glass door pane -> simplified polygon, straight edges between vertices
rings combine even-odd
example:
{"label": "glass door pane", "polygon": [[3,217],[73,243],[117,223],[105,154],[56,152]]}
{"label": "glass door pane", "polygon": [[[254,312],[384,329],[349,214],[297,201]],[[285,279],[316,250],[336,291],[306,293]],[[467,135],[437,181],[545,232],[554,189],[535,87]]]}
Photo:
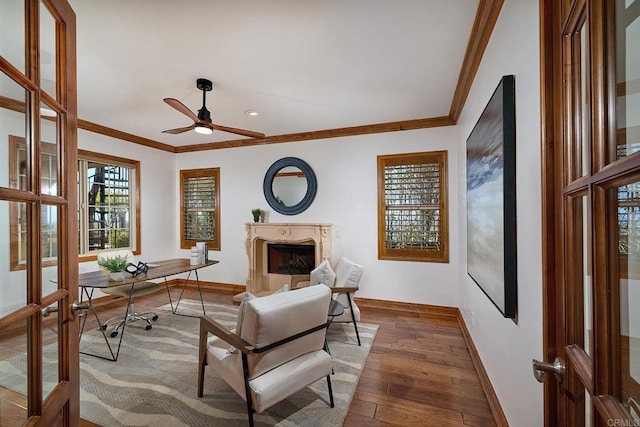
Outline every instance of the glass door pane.
{"label": "glass door pane", "polygon": [[57,74],[56,62],[57,64],[56,37],[56,21],[47,7],[43,2],[40,2],[40,85],[43,90],[54,99],[57,99],[56,88]]}
{"label": "glass door pane", "polygon": [[25,0],[2,0],[0,18],[0,54],[19,70],[24,73],[25,69]]}
{"label": "glass door pane", "polygon": [[640,150],[640,26],[639,7],[640,0],[617,0],[616,5],[616,89],[617,101],[616,108],[617,130],[617,145],[616,149],[617,159],[627,156]]}
{"label": "glass door pane", "polygon": [[640,312],[638,308],[640,304],[640,181],[616,187],[617,200],[618,232],[619,269],[620,315],[620,343],[622,386],[623,402],[636,418],[640,421],[640,414],[638,410],[640,403]]}

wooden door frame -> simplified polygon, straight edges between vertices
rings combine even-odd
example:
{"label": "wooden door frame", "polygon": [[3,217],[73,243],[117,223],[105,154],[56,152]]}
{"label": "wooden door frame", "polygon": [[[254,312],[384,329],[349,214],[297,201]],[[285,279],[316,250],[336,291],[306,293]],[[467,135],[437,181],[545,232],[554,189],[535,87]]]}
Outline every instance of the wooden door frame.
{"label": "wooden door frame", "polygon": [[[576,374],[585,385],[598,412],[606,419],[628,419],[621,404],[614,397],[619,389],[619,359],[612,348],[618,343],[619,322],[612,321],[616,316],[616,309],[612,303],[616,295],[610,277],[615,267],[592,271],[593,283],[600,283],[594,290],[593,329],[602,328],[594,333],[596,341],[595,367],[582,352],[564,348],[573,325],[565,323],[575,321],[574,313],[561,312],[571,294],[566,288],[567,273],[564,259],[567,249],[564,220],[567,210],[563,194],[565,178],[565,149],[566,127],[571,126],[571,120],[565,118],[563,78],[564,74],[562,41],[566,17],[571,15],[572,7],[587,7],[590,50],[591,97],[590,132],[593,143],[591,166],[598,179],[611,178],[618,171],[628,170],[619,164],[612,167],[605,166],[608,158],[612,158],[611,145],[603,142],[616,140],[615,121],[615,109],[606,107],[616,104],[614,66],[615,54],[614,13],[615,3],[611,0],[540,0],[541,124],[543,301],[543,356],[546,361],[552,361],[558,356],[570,359],[576,370],[568,370],[564,380],[570,385]],[[571,425],[574,420],[568,412],[568,398],[560,392],[560,385],[554,376],[547,374],[544,386],[544,426]],[[589,196],[591,212],[601,212],[605,209],[603,188],[589,176],[586,181],[569,185]],[[606,248],[603,244],[609,231],[604,224],[593,223],[589,227],[596,249],[592,251],[594,257],[607,257]],[[640,160],[636,157],[617,162],[629,165]],[[595,425],[604,425],[602,419],[595,415]],[[607,145],[610,151],[600,148]],[[602,302],[598,308],[596,301]]]}
{"label": "wooden door frame", "polygon": [[[557,344],[563,340],[563,328],[559,326],[556,317],[551,318],[547,313],[555,313],[563,298],[559,284],[563,275],[562,265],[555,265],[559,254],[563,253],[564,243],[561,233],[561,210],[563,206],[561,197],[562,175],[561,165],[556,165],[556,159],[561,158],[562,148],[562,78],[561,45],[555,41],[560,38],[558,21],[561,9],[560,2],[556,0],[540,0],[540,61],[541,103],[541,173],[542,237],[543,297],[542,301],[543,319],[543,361],[553,361],[558,353]],[[546,376],[550,379],[544,382],[544,426],[553,426],[560,415],[566,412],[557,406],[558,394],[554,376]]]}

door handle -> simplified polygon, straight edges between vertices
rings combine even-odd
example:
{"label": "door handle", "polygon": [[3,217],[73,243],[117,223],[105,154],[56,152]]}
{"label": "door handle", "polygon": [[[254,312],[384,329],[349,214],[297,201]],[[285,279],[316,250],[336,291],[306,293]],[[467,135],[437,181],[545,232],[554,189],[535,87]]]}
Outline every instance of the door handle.
{"label": "door handle", "polygon": [[77,302],[78,301],[74,301],[71,306],[71,311],[74,316],[78,311],[82,311],[86,312],[87,311],[91,308],[91,304],[87,303],[82,304]]}
{"label": "door handle", "polygon": [[539,361],[535,359],[532,360],[533,373],[537,381],[543,383],[545,378],[544,373],[549,372],[554,374],[558,381],[562,382],[566,368],[563,358],[556,357],[553,363],[548,363]]}

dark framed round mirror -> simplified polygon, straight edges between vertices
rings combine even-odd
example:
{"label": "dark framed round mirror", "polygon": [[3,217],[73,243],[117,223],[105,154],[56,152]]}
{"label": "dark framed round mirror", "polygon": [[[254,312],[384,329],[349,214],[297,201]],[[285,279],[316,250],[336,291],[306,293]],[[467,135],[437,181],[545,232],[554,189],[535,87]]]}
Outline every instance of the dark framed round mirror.
{"label": "dark framed round mirror", "polygon": [[264,194],[268,203],[275,211],[285,215],[295,215],[304,211],[310,206],[314,199],[317,191],[317,184],[316,177],[311,167],[304,161],[298,158],[292,157],[285,157],[273,163],[267,171],[264,178],[263,187]]}

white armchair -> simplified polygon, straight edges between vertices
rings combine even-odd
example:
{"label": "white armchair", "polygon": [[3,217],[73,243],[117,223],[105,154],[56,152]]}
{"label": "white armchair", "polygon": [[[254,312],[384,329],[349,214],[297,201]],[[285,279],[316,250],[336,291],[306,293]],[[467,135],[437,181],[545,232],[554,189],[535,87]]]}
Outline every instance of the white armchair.
{"label": "white armchair", "polygon": [[279,293],[243,302],[243,306],[239,311],[238,330],[233,332],[209,317],[203,316],[200,322],[200,333],[197,395],[202,398],[205,366],[210,366],[216,374],[227,383],[246,401],[249,423],[253,427],[253,412],[261,412],[320,379],[326,376],[331,408],[334,404],[330,378],[332,367],[331,357],[323,350],[327,324],[327,315],[332,292],[325,286],[314,286],[292,291]]}
{"label": "white armchair", "polygon": [[360,319],[360,311],[357,305],[353,299],[354,294],[358,289],[359,282],[363,273],[363,267],[356,263],[345,257],[341,257],[335,266],[335,271],[332,269],[327,260],[323,261],[318,267],[311,272],[311,285],[324,284],[330,287],[334,295],[334,299],[344,307],[344,314],[333,317],[332,322],[352,322],[355,330],[358,345],[361,345],[357,324]]}

